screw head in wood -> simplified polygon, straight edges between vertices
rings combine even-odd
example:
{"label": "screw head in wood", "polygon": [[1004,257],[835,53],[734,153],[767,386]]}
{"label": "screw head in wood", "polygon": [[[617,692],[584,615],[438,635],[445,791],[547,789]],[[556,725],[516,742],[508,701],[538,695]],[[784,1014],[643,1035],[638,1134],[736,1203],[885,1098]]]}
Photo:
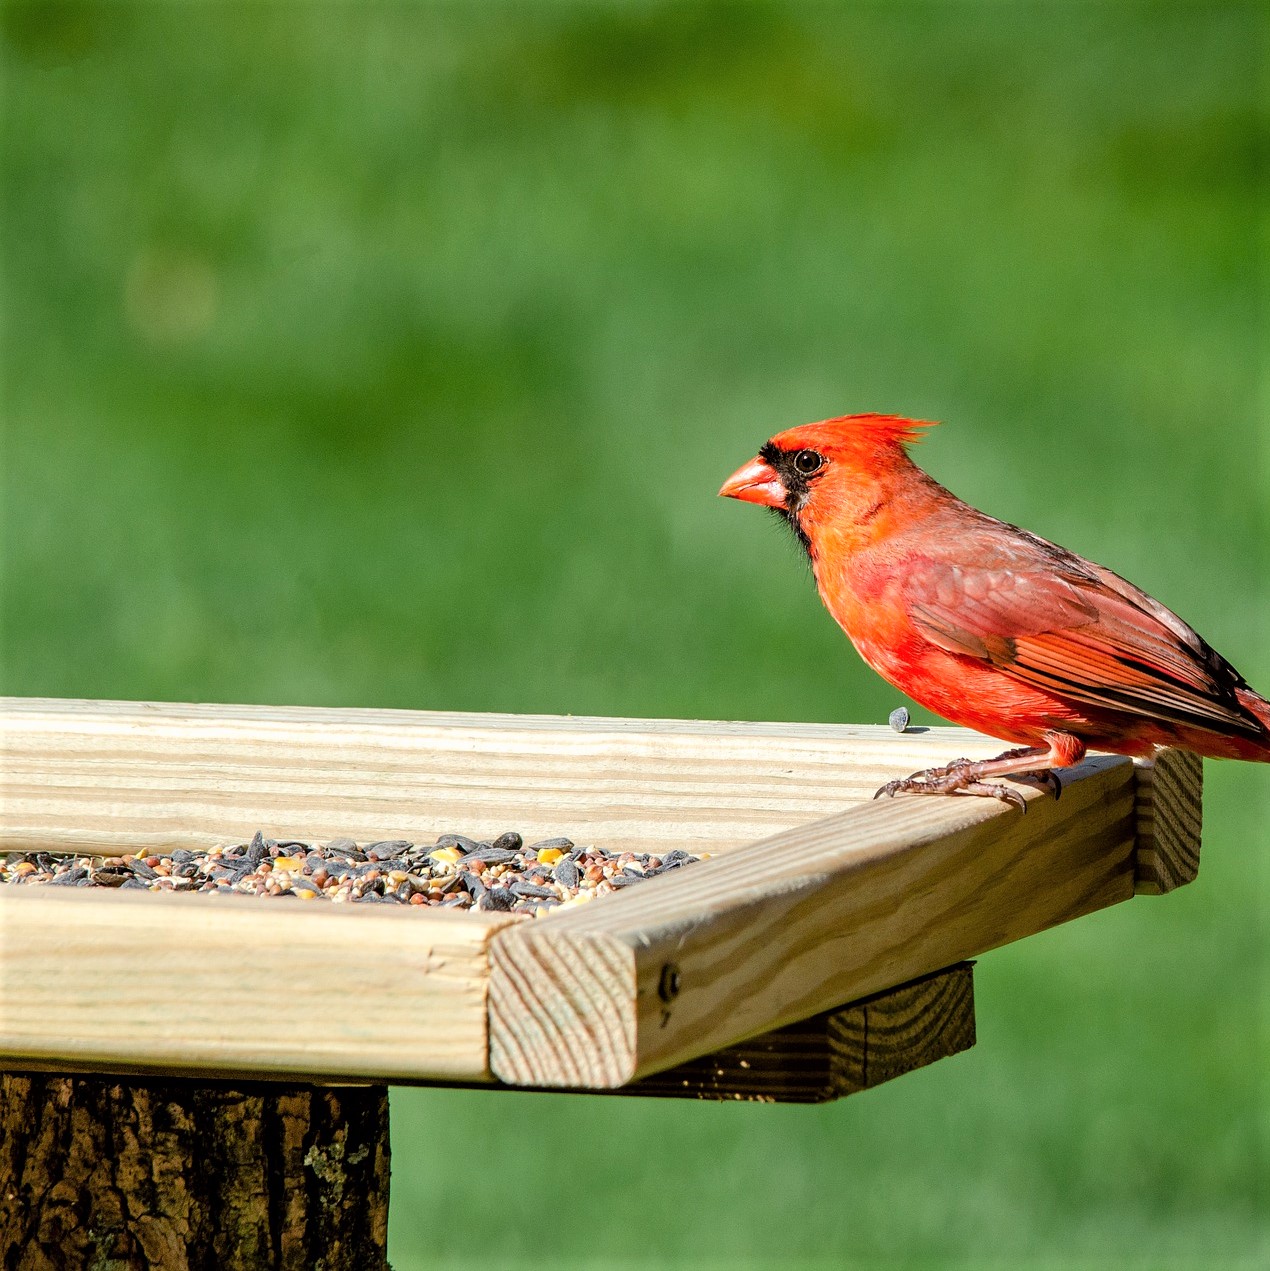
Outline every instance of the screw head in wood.
{"label": "screw head in wood", "polygon": [[678,996],[681,988],[681,974],[680,969],[676,963],[666,963],[661,969],[658,992],[662,1002],[669,1004]]}

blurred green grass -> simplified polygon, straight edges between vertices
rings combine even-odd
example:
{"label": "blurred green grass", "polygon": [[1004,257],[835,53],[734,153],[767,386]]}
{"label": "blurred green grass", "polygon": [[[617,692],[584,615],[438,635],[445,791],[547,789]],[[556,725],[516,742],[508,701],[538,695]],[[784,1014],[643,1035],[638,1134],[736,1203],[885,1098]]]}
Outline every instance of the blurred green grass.
{"label": "blurred green grass", "polygon": [[[860,665],[822,611],[796,553],[761,515],[712,497],[721,479],[779,427],[848,410],[880,408],[949,421],[925,443],[922,462],[963,496],[1118,569],[1179,610],[1264,691],[1270,683],[1268,476],[1258,158],[1267,24],[1257,5],[454,5],[7,5],[3,10],[3,690],[10,693],[648,715],[881,721],[900,698]],[[977,975],[980,1043],[974,1051],[844,1104],[815,1110],[404,1090],[395,1092],[392,1260],[399,1271],[426,1266],[1257,1266],[1269,1258],[1266,871],[1270,773],[1210,763],[1204,875],[1178,896],[1120,907],[983,959]]]}

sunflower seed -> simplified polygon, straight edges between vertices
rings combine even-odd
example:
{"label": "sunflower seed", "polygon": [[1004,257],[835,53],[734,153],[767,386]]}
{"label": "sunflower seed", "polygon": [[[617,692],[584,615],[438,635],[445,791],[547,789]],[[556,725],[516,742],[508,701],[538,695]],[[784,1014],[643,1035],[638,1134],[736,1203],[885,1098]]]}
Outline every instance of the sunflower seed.
{"label": "sunflower seed", "polygon": [[489,864],[503,864],[510,863],[516,860],[517,852],[491,845],[477,848],[464,854],[460,863],[479,861]]}
{"label": "sunflower seed", "polygon": [[501,886],[487,889],[478,899],[478,908],[485,910],[507,911],[513,908],[515,898],[509,889]]}
{"label": "sunflower seed", "polygon": [[538,852],[544,850],[559,850],[563,852],[573,851],[574,844],[570,839],[563,837],[556,837],[532,844],[528,850]]}
{"label": "sunflower seed", "polygon": [[510,890],[517,896],[529,898],[543,898],[558,899],[557,894],[554,890],[525,881],[521,880],[511,883]]}
{"label": "sunflower seed", "polygon": [[555,881],[566,888],[573,888],[578,885],[579,877],[579,872],[576,865],[572,859],[565,857],[556,864],[553,874]]}
{"label": "sunflower seed", "polygon": [[432,850],[448,847],[457,847],[466,854],[491,845],[486,843],[482,843],[460,834],[448,833],[439,836]]}

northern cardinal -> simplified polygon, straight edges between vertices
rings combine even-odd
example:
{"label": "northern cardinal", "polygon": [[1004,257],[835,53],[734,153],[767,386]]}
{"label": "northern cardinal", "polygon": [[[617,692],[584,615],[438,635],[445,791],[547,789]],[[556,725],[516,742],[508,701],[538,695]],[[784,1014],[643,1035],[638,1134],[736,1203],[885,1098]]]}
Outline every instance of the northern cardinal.
{"label": "northern cardinal", "polygon": [[961,760],[884,785],[878,793],[981,793],[1026,806],[1018,793],[986,778],[1031,774],[1062,791],[1056,770],[1078,763],[1088,747],[1145,757],[1164,746],[1183,747],[1205,756],[1270,762],[1270,702],[1253,691],[1235,669],[1173,612],[1113,572],[1025,530],[988,516],[959,499],[916,466],[905,450],[929,424],[896,416],[861,414],[810,424],[779,433],[723,484],[720,495],[768,506],[783,516],[809,555],[820,596],[865,661],[893,686],[948,720],[1020,745],[989,761]]}

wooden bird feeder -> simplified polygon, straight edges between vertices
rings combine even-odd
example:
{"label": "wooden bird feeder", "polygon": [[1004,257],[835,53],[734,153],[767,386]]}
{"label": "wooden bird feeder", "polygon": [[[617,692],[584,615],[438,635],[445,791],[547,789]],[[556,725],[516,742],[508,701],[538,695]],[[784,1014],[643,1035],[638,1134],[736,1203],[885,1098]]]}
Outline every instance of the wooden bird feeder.
{"label": "wooden bird feeder", "polygon": [[12,699],[3,702],[0,849],[87,854],[205,848],[265,835],[318,843],[341,837],[431,842],[441,830],[488,838],[512,827],[529,839],[562,835],[611,850],[710,852],[712,859],[545,917],[58,888],[0,887],[0,1063],[7,1070],[0,1155],[0,1265],[58,1267],[87,1230],[118,1267],[311,1267],[382,1267],[388,1201],[386,1085],[408,1083],[773,1101],[822,1101],[859,1091],[974,1044],[970,958],[1097,909],[1192,881],[1198,869],[1201,763],[1188,752],[1165,751],[1152,764],[1096,754],[1065,775],[1062,798],[1020,782],[1028,813],[978,797],[871,799],[884,781],[959,756],[992,756],[1002,743],[957,729],[702,722]]}

